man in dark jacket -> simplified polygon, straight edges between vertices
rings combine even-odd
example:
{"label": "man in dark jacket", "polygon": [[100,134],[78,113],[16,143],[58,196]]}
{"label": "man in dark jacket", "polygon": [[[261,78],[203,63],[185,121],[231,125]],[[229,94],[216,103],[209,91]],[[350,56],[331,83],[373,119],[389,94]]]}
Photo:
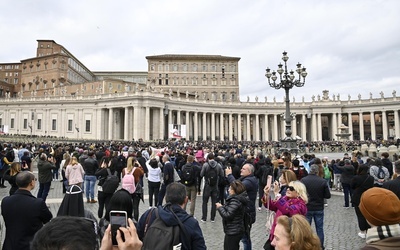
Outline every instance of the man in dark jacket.
{"label": "man in dark jacket", "polygon": [[40,156],[39,161],[37,165],[38,171],[39,191],[38,190],[37,198],[42,198],[44,202],[45,202],[49,192],[51,186],[52,178],[53,175],[52,170],[55,169],[55,160],[52,155],[47,156],[44,152]]}
{"label": "man in dark jacket", "polygon": [[[182,183],[173,182],[166,187],[166,205],[162,207],[158,205],[158,214],[162,221],[168,226],[174,226],[179,225],[178,218],[184,226],[185,232],[180,231],[180,241],[182,244],[182,250],[191,249],[206,249],[204,238],[200,227],[197,220],[188,214],[183,208],[189,199],[186,195],[186,188]],[[146,244],[146,234],[147,230],[152,224],[156,217],[154,209],[149,209],[141,216],[137,225],[137,232],[144,245],[142,246],[149,248]],[[158,241],[154,239],[150,239],[153,243]],[[185,238],[185,233],[189,237]]]}
{"label": "man in dark jacket", "polygon": [[34,189],[36,182],[35,177],[30,171],[23,171],[18,174],[16,178],[16,182],[19,188],[12,196],[5,197],[2,201],[1,208],[1,212],[5,222],[6,230],[5,238],[3,246],[3,250],[11,250],[15,249],[26,250],[30,250],[30,244],[35,234],[43,225],[52,219],[52,215],[45,203],[42,199],[33,197],[30,191]]}
{"label": "man in dark jacket", "polygon": [[164,164],[164,166],[162,170],[163,172],[163,181],[159,192],[158,199],[158,206],[161,206],[163,202],[165,194],[166,194],[166,187],[170,184],[174,182],[174,168],[171,162],[170,161],[170,157],[166,154],[164,154],[162,158],[162,160]]}
{"label": "man in dark jacket", "polygon": [[[250,201],[246,207],[246,213],[250,214],[251,219],[250,224],[250,229],[251,231],[251,225],[255,222],[256,218],[256,211],[255,202],[257,198],[258,186],[258,181],[254,174],[255,169],[252,164],[246,163],[241,169],[241,176],[239,179],[243,184],[246,188],[247,193]],[[248,234],[243,235],[242,242],[244,246],[244,250],[251,250],[252,246],[250,234],[249,230]],[[232,183],[235,179],[232,174],[232,168],[226,168],[225,172],[228,179],[229,183]]]}
{"label": "man in dark jacket", "polygon": [[350,204],[349,200],[352,196],[353,194],[353,190],[351,187],[351,183],[352,179],[355,175],[355,169],[353,165],[352,164],[351,160],[345,158],[344,162],[344,166],[338,166],[338,168],[342,171],[341,178],[342,188],[343,186],[344,198],[345,203],[344,206],[345,208],[349,208],[349,204]]}
{"label": "man in dark jacket", "polygon": [[221,165],[214,160],[214,154],[210,152],[207,156],[207,162],[203,166],[200,173],[201,178],[205,177],[204,180],[203,201],[202,206],[202,216],[201,221],[206,223],[207,218],[208,206],[208,202],[211,196],[211,222],[215,222],[216,211],[216,207],[217,199],[219,191],[218,186],[218,181],[215,183],[210,183],[210,180],[206,177],[209,176],[210,171],[215,171],[218,178],[224,178],[224,174]]}
{"label": "man in dark jacket", "polygon": [[329,190],[328,183],[324,179],[318,176],[319,172],[319,166],[315,164],[311,165],[309,174],[301,179],[301,181],[306,187],[309,198],[307,205],[308,213],[307,211],[306,217],[311,226],[313,218],[314,220],[317,234],[320,240],[322,248],[324,248],[324,232],[323,228],[324,214],[324,199],[328,199],[331,198],[330,188]]}
{"label": "man in dark jacket", "polygon": [[87,200],[87,203],[94,203],[98,202],[94,199],[95,186],[97,179],[95,175],[96,172],[99,167],[99,165],[96,159],[96,157],[93,151],[88,152],[88,157],[84,162],[84,163],[83,167],[85,171],[85,192]]}

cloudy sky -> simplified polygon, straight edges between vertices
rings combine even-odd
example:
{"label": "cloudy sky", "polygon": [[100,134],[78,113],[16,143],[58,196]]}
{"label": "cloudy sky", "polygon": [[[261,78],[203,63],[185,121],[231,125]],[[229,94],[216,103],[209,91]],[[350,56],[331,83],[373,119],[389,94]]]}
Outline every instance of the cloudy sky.
{"label": "cloudy sky", "polygon": [[165,54],[207,54],[239,57],[240,95],[242,100],[246,100],[248,95],[253,100],[257,95],[262,101],[265,95],[270,101],[275,96],[279,102],[283,99],[284,91],[270,88],[264,75],[266,66],[274,70],[281,61],[282,51],[287,51],[289,58],[289,69],[295,69],[297,62],[302,63],[307,69],[308,74],[305,86],[291,90],[289,99],[300,101],[303,95],[306,100],[311,100],[311,96],[321,94],[323,90],[330,90],[330,96],[340,94],[342,100],[347,100],[349,93],[352,99],[356,99],[359,93],[366,99],[371,91],[375,98],[379,97],[379,92],[383,91],[386,96],[391,96],[394,89],[400,97],[400,1],[394,0],[248,0],[148,0],[144,1],[122,0],[82,0],[78,1],[64,0],[17,0],[0,0],[2,8],[0,19],[1,45],[0,62],[18,62],[23,59],[34,57],[38,39],[51,39],[64,46],[92,71],[147,71],[146,56]]}

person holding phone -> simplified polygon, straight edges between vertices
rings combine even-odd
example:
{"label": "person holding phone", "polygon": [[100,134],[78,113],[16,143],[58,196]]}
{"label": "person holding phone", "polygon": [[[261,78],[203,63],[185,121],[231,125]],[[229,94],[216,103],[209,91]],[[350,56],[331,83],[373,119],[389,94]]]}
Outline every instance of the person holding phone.
{"label": "person holding phone", "polygon": [[108,207],[106,209],[106,213],[104,217],[105,218],[100,219],[99,225],[100,227],[100,233],[101,237],[103,237],[105,233],[106,230],[110,224],[111,221],[110,214],[111,211],[123,211],[126,213],[127,219],[132,219],[133,209],[133,205],[131,196],[128,191],[127,192],[125,189],[121,189],[115,192],[110,200]]}
{"label": "person holding phone", "polygon": [[243,185],[241,181],[236,180],[231,183],[228,190],[229,194],[224,205],[220,203],[216,203],[216,207],[223,220],[223,226],[225,235],[224,242],[224,250],[239,250],[240,241],[242,237],[245,232],[244,222],[244,214],[247,203],[251,201],[248,198],[245,186]]}
{"label": "person holding phone", "polygon": [[47,155],[43,152],[40,156],[39,161],[37,165],[38,171],[39,191],[38,190],[37,198],[42,198],[45,203],[51,186],[52,178],[53,175],[52,170],[55,169],[55,161],[52,155]]}
{"label": "person holding phone", "polygon": [[[117,229],[116,240],[118,248],[118,249],[135,250],[139,250],[141,249],[143,244],[140,240],[138,236],[136,228],[132,220],[129,217],[128,222],[129,227],[120,227],[118,231]],[[106,230],[101,243],[101,247],[100,250],[112,250],[114,246],[113,247],[112,240],[111,225],[109,225]]]}
{"label": "person holding phone", "polygon": [[271,229],[269,238],[265,244],[268,248],[263,249],[275,249],[271,244],[274,239],[274,233],[277,222],[277,218],[282,215],[290,217],[296,214],[300,214],[305,216],[307,212],[307,208],[308,198],[306,188],[304,184],[299,181],[292,181],[288,184],[285,196],[281,196],[279,192],[279,186],[276,181],[273,188],[275,196],[274,198],[271,198],[269,194],[272,187],[266,186],[264,189],[264,193],[263,202],[265,207],[271,210],[276,212],[274,220]]}

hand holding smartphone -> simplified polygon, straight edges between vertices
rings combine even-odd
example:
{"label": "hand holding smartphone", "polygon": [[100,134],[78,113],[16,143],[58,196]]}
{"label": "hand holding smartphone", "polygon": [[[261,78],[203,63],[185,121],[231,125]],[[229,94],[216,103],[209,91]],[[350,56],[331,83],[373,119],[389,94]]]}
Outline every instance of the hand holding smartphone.
{"label": "hand holding smartphone", "polygon": [[[126,211],[118,211],[112,210],[109,215],[110,215],[111,232],[112,238],[112,244],[114,245],[118,245],[116,240],[117,230],[119,230],[120,227],[127,227],[127,215]],[[123,238],[124,241],[124,235],[122,232],[121,235]]]}

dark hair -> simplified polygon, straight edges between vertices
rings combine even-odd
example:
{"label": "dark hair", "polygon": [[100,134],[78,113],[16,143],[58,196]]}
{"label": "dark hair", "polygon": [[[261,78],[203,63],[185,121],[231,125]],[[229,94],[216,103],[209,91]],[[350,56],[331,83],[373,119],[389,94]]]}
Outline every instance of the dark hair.
{"label": "dark hair", "polygon": [[116,191],[111,198],[108,205],[106,209],[106,213],[104,218],[108,221],[110,221],[109,215],[110,211],[114,210],[125,211],[127,212],[127,216],[128,218],[132,218],[133,207],[132,198],[130,193],[124,189],[119,189],[121,190]]}
{"label": "dark hair", "polygon": [[153,168],[157,168],[158,166],[158,162],[155,158],[153,160],[152,158],[149,162],[149,165]]}
{"label": "dark hair", "polygon": [[186,196],[186,189],[185,185],[182,184],[177,182],[172,182],[174,183],[169,184],[166,189],[166,197],[165,195],[166,202],[173,204],[181,205],[184,204]]}
{"label": "dark hair", "polygon": [[35,179],[35,177],[33,173],[29,171],[23,171],[19,173],[16,176],[16,183],[19,188],[24,188],[28,187],[28,186],[31,182],[31,181]]}
{"label": "dark hair", "polygon": [[292,161],[292,162],[295,167],[299,167],[300,163],[299,160],[296,159]]}
{"label": "dark hair", "polygon": [[89,158],[90,157],[94,156],[94,151],[89,151],[88,154]]}
{"label": "dark hair", "polygon": [[207,155],[207,159],[211,160],[214,159],[214,154],[212,153],[210,153]]}
{"label": "dark hair", "polygon": [[364,175],[369,173],[369,166],[366,164],[361,164],[358,168],[357,173],[358,171],[358,175]]}
{"label": "dark hair", "polygon": [[233,181],[230,185],[230,188],[234,190],[235,194],[240,194],[244,192],[245,190],[246,192],[246,188],[241,181],[237,180]]}
{"label": "dark hair", "polygon": [[389,154],[387,152],[383,152],[381,155],[382,157],[387,158],[389,157]]}
{"label": "dark hair", "polygon": [[54,249],[73,250],[94,250],[99,248],[97,238],[97,227],[94,221],[80,217],[69,217],[61,216],[53,219],[49,222],[36,233],[29,249],[36,250],[50,250]]}

